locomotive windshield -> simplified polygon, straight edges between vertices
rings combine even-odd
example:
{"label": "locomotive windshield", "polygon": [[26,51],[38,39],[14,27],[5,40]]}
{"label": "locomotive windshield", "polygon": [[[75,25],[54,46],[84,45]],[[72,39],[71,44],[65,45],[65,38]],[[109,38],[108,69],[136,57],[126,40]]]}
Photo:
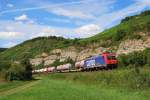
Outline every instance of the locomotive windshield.
{"label": "locomotive windshield", "polygon": [[114,56],[108,56],[107,59],[110,60],[116,60],[116,57]]}

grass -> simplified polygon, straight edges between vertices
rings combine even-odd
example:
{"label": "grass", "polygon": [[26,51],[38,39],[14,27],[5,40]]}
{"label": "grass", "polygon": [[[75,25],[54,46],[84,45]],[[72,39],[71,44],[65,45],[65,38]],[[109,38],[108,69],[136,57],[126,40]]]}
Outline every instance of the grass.
{"label": "grass", "polygon": [[[14,94],[0,96],[0,100],[42,100],[40,99],[47,100],[150,100],[150,89],[149,87],[145,88],[140,88],[134,89],[130,88],[126,88],[126,86],[119,85],[118,87],[116,86],[121,83],[126,84],[126,83],[122,83],[123,81],[125,79],[119,79],[120,77],[125,76],[128,74],[130,75],[128,76],[132,75],[128,69],[122,69],[120,70],[97,72],[93,72],[73,73],[62,73],[52,74],[41,76],[41,80],[36,84],[27,88],[25,88],[21,91],[13,93]],[[111,79],[109,80],[111,80],[109,84],[104,85],[100,79],[103,80],[108,78],[106,77],[110,77],[113,79],[112,77],[116,77],[116,79],[113,83]],[[149,69],[141,69],[141,73],[149,73]],[[130,80],[125,81],[128,82],[132,80]],[[117,77],[116,75],[121,75]],[[120,82],[120,83],[116,83],[116,82]],[[94,78],[98,77],[97,78],[97,79]],[[117,84],[117,85],[116,85],[113,84]]]}
{"label": "grass", "polygon": [[58,79],[70,81],[82,83],[88,85],[100,85],[106,87],[121,87],[131,89],[147,89],[145,88],[150,87],[150,69],[148,68],[142,68],[138,69],[141,70],[138,72],[133,68],[129,69],[120,69],[105,71],[92,72],[88,72],[68,73],[62,73],[61,75],[57,73],[55,74],[50,75],[50,78],[54,79]]}
{"label": "grass", "polygon": [[12,82],[1,82],[0,85],[0,93],[6,91],[17,87],[25,84],[29,83],[29,81],[14,81]]}

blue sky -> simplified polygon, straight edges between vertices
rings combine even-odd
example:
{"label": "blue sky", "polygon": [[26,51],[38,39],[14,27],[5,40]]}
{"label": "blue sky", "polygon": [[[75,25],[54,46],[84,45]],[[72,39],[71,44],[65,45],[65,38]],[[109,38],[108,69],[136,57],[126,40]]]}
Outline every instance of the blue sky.
{"label": "blue sky", "polygon": [[62,36],[66,38],[83,38],[92,36],[98,33],[119,23],[124,17],[140,13],[140,12],[145,10],[150,9],[150,0],[0,0],[0,47],[11,47],[20,43],[26,40],[34,38],[40,36]]}

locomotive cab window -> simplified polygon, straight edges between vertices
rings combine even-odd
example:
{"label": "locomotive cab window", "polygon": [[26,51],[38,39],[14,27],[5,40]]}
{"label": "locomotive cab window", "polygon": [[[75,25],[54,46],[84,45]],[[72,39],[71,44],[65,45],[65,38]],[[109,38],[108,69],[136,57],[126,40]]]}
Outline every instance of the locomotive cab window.
{"label": "locomotive cab window", "polygon": [[116,57],[114,56],[108,56],[107,59],[110,60],[116,60]]}

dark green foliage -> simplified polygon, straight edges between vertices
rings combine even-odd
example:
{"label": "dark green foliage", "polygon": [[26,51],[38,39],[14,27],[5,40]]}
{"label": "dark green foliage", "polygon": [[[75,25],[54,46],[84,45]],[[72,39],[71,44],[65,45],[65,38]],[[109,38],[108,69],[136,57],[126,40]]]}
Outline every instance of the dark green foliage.
{"label": "dark green foliage", "polygon": [[150,15],[150,11],[148,10],[146,12],[145,10],[142,14],[141,12],[141,16]]}
{"label": "dark green foliage", "polygon": [[10,65],[11,67],[11,62],[9,61],[2,61],[1,59],[0,64],[0,71],[3,69],[9,69]]}
{"label": "dark green foliage", "polygon": [[119,61],[119,65],[121,66],[125,66],[134,65],[135,67],[147,65],[147,64],[150,65],[150,59],[149,61],[150,55],[150,49],[148,49],[150,48],[146,49],[143,51],[138,51],[130,53],[126,55],[125,54],[119,55],[118,59]]}
{"label": "dark green foliage", "polygon": [[42,63],[36,66],[35,69],[39,69],[44,68],[44,61],[42,61]]}
{"label": "dark green foliage", "polygon": [[2,78],[4,78],[9,81],[16,80],[23,80],[24,78],[24,74],[23,76],[24,71],[25,71],[23,66],[20,64],[16,62],[6,61],[0,61],[0,66],[1,70],[0,68],[0,74]]}
{"label": "dark green foliage", "polygon": [[[125,18],[120,22],[123,22],[121,23],[126,22],[135,18],[136,17],[137,19],[138,15],[133,15],[135,16],[130,16]],[[140,14],[140,16],[143,16],[150,15],[150,11],[148,10],[149,11],[145,11]]]}
{"label": "dark green foliage", "polygon": [[130,16],[125,18],[120,22],[124,23],[122,22],[126,22],[134,18],[134,16]]}
{"label": "dark green foliage", "polygon": [[24,73],[25,71],[24,66],[23,68],[21,64],[13,63],[12,63],[10,68],[8,70],[6,74],[6,79],[10,81],[15,80],[24,80]]}
{"label": "dark green foliage", "polygon": [[0,52],[2,52],[6,50],[8,48],[0,48]]}
{"label": "dark green foliage", "polygon": [[118,30],[114,36],[113,39],[114,41],[118,41],[123,39],[126,35],[126,32],[123,30]]}
{"label": "dark green foliage", "polygon": [[25,58],[21,60],[21,64],[20,62],[10,61],[0,61],[0,76],[5,79],[9,81],[16,80],[31,80],[32,78],[32,67],[29,61],[29,58],[28,60],[29,55],[25,54],[27,55],[24,57]]}
{"label": "dark green foliage", "polygon": [[59,59],[56,59],[50,66],[58,67],[56,66],[61,65],[61,63]]}
{"label": "dark green foliage", "polygon": [[31,80],[32,78],[32,65],[30,63],[29,56],[25,56],[24,59],[21,60],[21,64],[23,65],[25,69],[24,74],[24,79],[27,80]]}
{"label": "dark green foliage", "polygon": [[57,66],[69,63],[73,65],[74,65],[75,61],[73,61],[70,57],[68,58],[64,61],[61,62],[60,59],[56,59],[50,66],[54,66],[57,67]]}
{"label": "dark green foliage", "polygon": [[137,34],[133,34],[129,36],[129,39],[141,39],[142,37],[142,36]]}

